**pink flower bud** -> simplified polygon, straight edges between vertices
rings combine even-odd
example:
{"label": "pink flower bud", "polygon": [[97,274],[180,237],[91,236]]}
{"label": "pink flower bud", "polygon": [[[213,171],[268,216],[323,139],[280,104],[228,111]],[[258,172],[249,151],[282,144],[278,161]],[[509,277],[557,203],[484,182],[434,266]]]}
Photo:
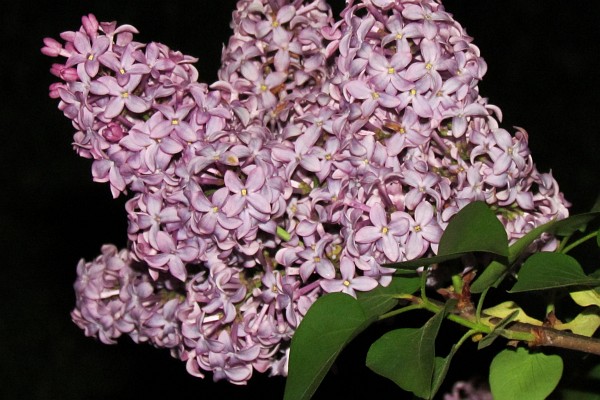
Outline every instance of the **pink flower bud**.
{"label": "pink flower bud", "polygon": [[49,87],[49,97],[55,99],[56,99],[60,98],[59,89],[64,87],[64,86],[62,83],[58,82],[52,84]]}
{"label": "pink flower bud", "polygon": [[79,79],[75,68],[69,68],[62,64],[54,63],[49,71],[54,75],[68,82],[73,82]]}
{"label": "pink flower bud", "polygon": [[96,37],[99,26],[99,24],[96,18],[93,14],[88,14],[88,16],[83,16],[82,19],[82,24],[87,34],[91,37]]}
{"label": "pink flower bud", "polygon": [[41,48],[41,51],[44,55],[52,57],[56,57],[60,54],[62,49],[62,45],[57,41],[51,38],[44,38],[43,41],[45,45],[45,46]]}
{"label": "pink flower bud", "polygon": [[102,135],[107,141],[115,143],[120,141],[125,135],[125,133],[121,125],[117,123],[110,122],[106,128],[102,131]]}

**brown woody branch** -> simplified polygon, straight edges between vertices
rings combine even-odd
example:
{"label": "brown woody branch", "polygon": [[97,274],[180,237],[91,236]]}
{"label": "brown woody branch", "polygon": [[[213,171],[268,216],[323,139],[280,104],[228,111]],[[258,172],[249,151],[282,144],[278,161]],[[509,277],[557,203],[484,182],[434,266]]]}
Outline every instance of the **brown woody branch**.
{"label": "brown woody branch", "polygon": [[528,344],[532,347],[544,346],[561,348],[583,352],[590,354],[600,355],[600,339],[583,336],[566,331],[558,330],[553,328],[533,325],[519,322],[515,322],[508,326],[508,330],[519,332],[528,332],[533,334],[536,339]]}

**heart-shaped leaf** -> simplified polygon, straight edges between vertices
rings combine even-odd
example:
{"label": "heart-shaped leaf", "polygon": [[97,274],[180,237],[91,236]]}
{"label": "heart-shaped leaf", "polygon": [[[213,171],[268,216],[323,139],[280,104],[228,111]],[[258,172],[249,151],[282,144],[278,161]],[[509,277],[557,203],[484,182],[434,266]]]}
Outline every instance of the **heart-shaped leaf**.
{"label": "heart-shaped leaf", "polygon": [[516,399],[539,400],[545,399],[553,392],[561,378],[563,370],[563,362],[559,355],[546,355],[542,353],[531,353],[522,347],[515,350],[504,350],[497,354],[490,365],[490,385],[494,400],[512,400]]}

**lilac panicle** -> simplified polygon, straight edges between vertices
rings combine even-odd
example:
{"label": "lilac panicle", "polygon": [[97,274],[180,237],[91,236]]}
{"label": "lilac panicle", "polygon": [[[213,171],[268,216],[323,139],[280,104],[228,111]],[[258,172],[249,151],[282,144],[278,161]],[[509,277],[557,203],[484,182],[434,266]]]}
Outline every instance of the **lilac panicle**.
{"label": "lilac panicle", "polygon": [[[79,263],[73,320],[89,335],[111,344],[124,333],[139,342],[170,349],[172,355],[184,361],[190,374],[245,385],[255,370],[286,376],[290,337],[313,302],[325,292],[343,292],[353,295],[390,282],[393,271],[385,264],[433,255],[449,219],[468,203],[481,200],[492,206],[512,242],[549,220],[568,216],[567,205],[553,177],[536,169],[527,145],[527,133],[520,128],[513,134],[500,127],[501,111],[480,95],[478,84],[488,68],[473,41],[437,0],[349,0],[337,20],[324,0],[239,0],[233,14],[232,35],[224,49],[217,81],[209,85],[197,81],[196,59],[156,42],[146,44],[134,41],[135,27],[97,21],[93,15],[84,16],[79,31],[62,33],[63,43],[46,37],[42,53],[63,60],[52,65],[51,73],[61,80],[50,87],[50,95],[75,128],[73,147],[80,156],[92,159],[92,179],[109,183],[113,197],[126,195],[129,247],[121,251],[106,245],[97,260]],[[533,245],[539,249],[552,249],[556,242],[548,236]]]}

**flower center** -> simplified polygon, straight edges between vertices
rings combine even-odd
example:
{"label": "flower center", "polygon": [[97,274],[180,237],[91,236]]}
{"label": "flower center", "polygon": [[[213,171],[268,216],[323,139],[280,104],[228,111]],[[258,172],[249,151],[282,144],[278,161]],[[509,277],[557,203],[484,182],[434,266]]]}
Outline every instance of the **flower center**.
{"label": "flower center", "polygon": [[179,119],[175,118],[176,119],[172,119],[171,124],[174,125],[179,125]]}
{"label": "flower center", "polygon": [[372,98],[376,100],[377,99],[380,97],[379,93],[375,92],[372,92]]}
{"label": "flower center", "polygon": [[120,68],[119,71],[121,75],[123,75],[127,72],[122,68]]}
{"label": "flower center", "polygon": [[387,226],[384,226],[383,228],[382,226],[381,233],[386,234],[388,233],[389,229]]}
{"label": "flower center", "polygon": [[420,225],[416,225],[414,228],[415,233],[416,232],[420,232],[422,229]]}
{"label": "flower center", "polygon": [[395,72],[395,68],[393,67],[389,67],[388,70],[388,74],[394,74]]}
{"label": "flower center", "polygon": [[268,89],[267,85],[263,84],[260,86],[260,90],[264,92],[266,92]]}
{"label": "flower center", "polygon": [[350,286],[350,282],[348,280],[344,280],[343,283],[344,286],[348,287]]}
{"label": "flower center", "polygon": [[246,196],[247,194],[247,189],[245,188],[244,187],[241,191],[242,196]]}
{"label": "flower center", "polygon": [[427,70],[431,70],[433,67],[434,66],[430,63],[427,63],[425,66],[425,67]]}
{"label": "flower center", "polygon": [[129,93],[126,91],[127,92],[123,92],[121,95],[122,98],[127,98],[129,97]]}

